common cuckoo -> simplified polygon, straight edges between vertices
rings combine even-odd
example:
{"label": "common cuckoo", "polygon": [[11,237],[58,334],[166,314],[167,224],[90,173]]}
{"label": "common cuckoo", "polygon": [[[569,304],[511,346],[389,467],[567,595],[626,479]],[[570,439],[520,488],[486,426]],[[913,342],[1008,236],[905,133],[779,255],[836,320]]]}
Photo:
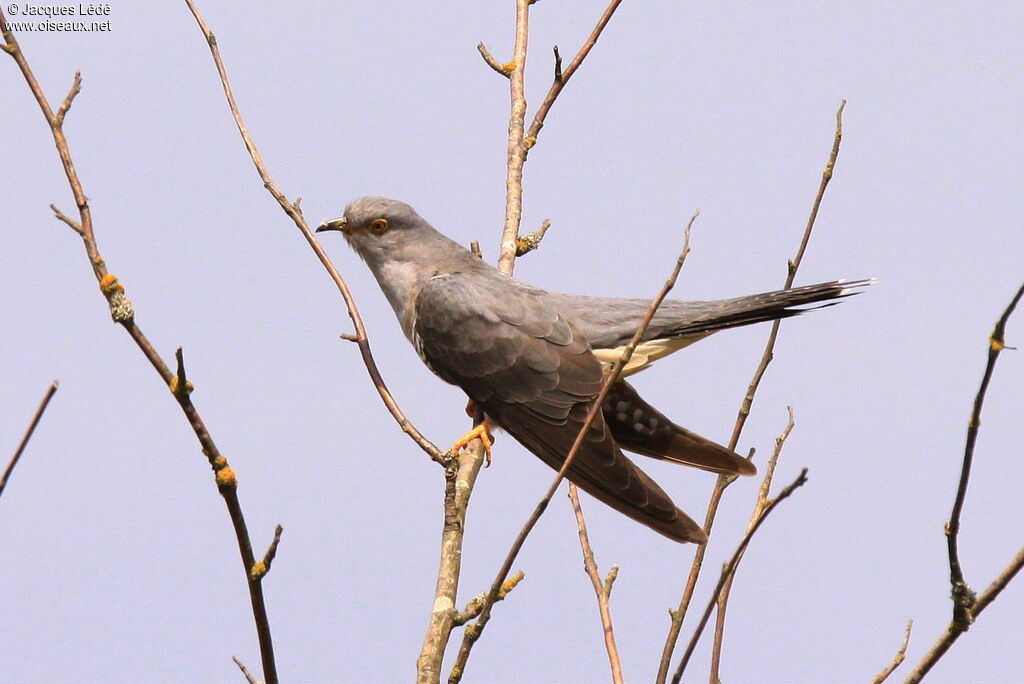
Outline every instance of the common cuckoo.
{"label": "common cuckoo", "polygon": [[[652,301],[643,299],[607,298],[549,292],[510,278],[433,228],[406,203],[366,196],[347,205],[343,217],[322,223],[316,232],[338,230],[369,267],[394,310],[404,332],[427,367],[446,382],[459,386],[488,418],[555,470],[561,467],[603,382],[603,366],[613,363],[634,334]],[[670,497],[621,450],[724,474],[755,475],[756,469],[749,460],[676,424],[642,399],[632,386],[621,378],[613,387],[567,472],[568,479],[596,498],[675,541],[705,543],[704,530],[674,504]],[[833,282],[716,301],[663,301],[622,375],[626,376],[644,369],[656,360],[723,329],[792,316],[807,310],[799,307],[844,297],[872,281]]]}

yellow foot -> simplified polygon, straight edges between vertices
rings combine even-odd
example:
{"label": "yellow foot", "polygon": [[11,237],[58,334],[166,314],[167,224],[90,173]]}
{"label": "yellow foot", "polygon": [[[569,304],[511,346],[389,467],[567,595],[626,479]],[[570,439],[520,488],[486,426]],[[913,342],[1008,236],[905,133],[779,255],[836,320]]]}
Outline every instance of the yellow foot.
{"label": "yellow foot", "polygon": [[484,446],[485,456],[485,465],[489,467],[491,463],[491,447],[494,441],[487,421],[486,419],[461,437],[454,443],[451,449],[452,454],[456,455],[472,441],[476,439],[480,439]]}

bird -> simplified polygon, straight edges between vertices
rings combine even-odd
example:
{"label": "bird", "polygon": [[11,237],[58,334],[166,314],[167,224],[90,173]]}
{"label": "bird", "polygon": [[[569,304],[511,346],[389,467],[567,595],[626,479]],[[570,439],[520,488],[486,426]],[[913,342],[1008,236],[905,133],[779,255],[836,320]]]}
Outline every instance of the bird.
{"label": "bird", "polygon": [[[459,386],[485,415],[485,422],[456,442],[455,450],[479,435],[489,449],[489,426],[498,426],[553,469],[560,470],[601,388],[605,370],[618,359],[651,305],[650,299],[611,298],[551,292],[511,278],[434,228],[407,203],[379,197],[363,197],[348,203],[341,217],[321,223],[315,232],[338,231],[368,266],[398,318],[402,330],[425,365],[445,382]],[[673,422],[645,400],[625,378],[646,369],[656,361],[720,330],[798,315],[808,309],[831,305],[873,283],[869,280],[831,282],[714,301],[664,300],[618,380],[610,389],[565,476],[578,487],[614,509],[677,542],[707,543],[705,530],[674,504],[669,495],[625,454],[623,450],[720,474],[752,476],[757,470],[750,460]]]}

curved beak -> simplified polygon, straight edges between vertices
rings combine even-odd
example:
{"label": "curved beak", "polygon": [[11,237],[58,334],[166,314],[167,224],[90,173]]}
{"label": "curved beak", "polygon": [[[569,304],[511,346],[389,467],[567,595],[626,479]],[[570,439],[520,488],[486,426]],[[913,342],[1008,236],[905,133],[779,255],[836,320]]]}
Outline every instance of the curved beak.
{"label": "curved beak", "polygon": [[344,217],[339,218],[322,222],[315,230],[316,233],[328,231],[340,231],[344,232],[348,230],[348,223]]}

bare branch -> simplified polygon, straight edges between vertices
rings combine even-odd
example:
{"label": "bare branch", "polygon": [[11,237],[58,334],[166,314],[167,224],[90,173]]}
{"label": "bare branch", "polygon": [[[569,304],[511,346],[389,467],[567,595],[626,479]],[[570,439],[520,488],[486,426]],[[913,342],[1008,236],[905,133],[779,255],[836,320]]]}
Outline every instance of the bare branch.
{"label": "bare branch", "polygon": [[981,412],[997,359],[1003,349],[1007,348],[1005,342],[1005,328],[1009,318],[1024,295],[1024,284],[1022,284],[998,320],[989,339],[988,357],[982,380],[974,401],[968,428],[961,473],[953,508],[946,530],[953,602],[953,617],[946,630],[929,652],[925,655],[905,681],[908,684],[919,682],[962,634],[967,631],[975,619],[999,594],[1024,566],[1024,549],[1020,550],[1009,564],[981,595],[975,596],[965,581],[960,564],[957,545],[961,514],[967,490],[976,442],[981,422]]}
{"label": "bare branch", "polygon": [[686,228],[683,246],[671,274],[652,303],[632,338],[620,357],[606,373],[599,392],[591,404],[580,430],[560,469],[548,489],[519,533],[493,583],[486,603],[480,616],[474,624],[466,627],[455,665],[448,684],[455,684],[459,682],[471,649],[489,620],[491,606],[503,582],[523,545],[564,478],[583,442],[586,434],[598,414],[611,387],[621,375],[622,369],[631,357],[639,341],[657,310],[675,283],[689,250],[689,240],[692,226],[698,215],[698,210],[691,218]]}
{"label": "bare branch", "polygon": [[251,674],[244,664],[236,657],[232,655],[232,659],[239,668],[246,680],[248,684],[259,684],[258,682]]}
{"label": "bare branch", "polygon": [[[423,643],[417,662],[417,683],[430,684],[440,681],[442,660],[457,616],[455,605],[460,577],[466,515],[471,495],[484,458],[484,450],[480,439],[470,442],[469,447],[460,453],[456,463],[446,468],[445,479],[444,512],[439,569],[435,586],[434,601]],[[475,423],[483,418],[478,410]]]}
{"label": "bare branch", "polygon": [[589,53],[622,0],[612,0],[587,39],[565,71],[561,71],[561,59],[556,46],[555,51],[556,66],[554,80],[545,98],[535,114],[529,129],[524,134],[526,105],[523,77],[525,68],[528,28],[528,6],[533,3],[528,0],[516,0],[516,31],[513,60],[509,75],[510,81],[511,111],[509,124],[508,159],[506,183],[506,214],[501,240],[498,268],[511,275],[517,250],[517,243],[522,211],[522,172],[528,152],[535,144],[544,120],[561,91]]}
{"label": "bare branch", "polygon": [[83,232],[81,227],[78,223],[61,212],[54,204],[50,204],[50,208],[54,213],[56,218],[70,227],[81,236],[83,236]]}
{"label": "bare branch", "polygon": [[[1024,548],[1021,548],[1010,562],[991,584],[978,596],[971,611],[972,622],[991,603],[1024,567]],[[932,648],[921,660],[910,675],[904,680],[906,684],[916,684],[921,681],[934,665],[949,649],[953,644],[966,630],[958,627],[955,623],[951,622]]]}
{"label": "bare branch", "polygon": [[611,588],[617,573],[617,566],[613,565],[605,581],[600,578],[581,505],[575,484],[569,483],[568,494],[576,520],[584,563],[584,569],[592,584],[597,599],[605,646],[611,670],[611,676],[613,684],[624,684],[620,660],[616,645],[609,603]]}
{"label": "bare branch", "polygon": [[798,488],[806,483],[808,469],[804,468],[795,480],[781,491],[763,510],[758,518],[744,536],[730,560],[723,569],[718,582],[692,638],[676,670],[672,680],[672,684],[678,684],[692,654],[728,577],[731,576],[743,555],[753,536],[764,521],[777,505],[787,498]]}
{"label": "bare branch", "polygon": [[55,116],[55,125],[60,126],[62,125],[65,117],[71,106],[74,99],[80,91],[81,85],[81,75],[80,71],[76,71],[74,76],[72,85],[67,95],[59,107]]}
{"label": "bare branch", "polygon": [[953,622],[964,630],[968,628],[971,621],[970,611],[976,597],[965,581],[958,554],[958,536],[960,529],[960,520],[969,482],[984,400],[998,358],[1005,345],[1004,335],[1006,323],[1024,294],[1023,284],[997,322],[990,337],[987,361],[981,384],[974,400],[972,411],[969,421],[960,478],[949,522],[946,526],[947,547],[953,605]]}
{"label": "bare branch", "polygon": [[528,149],[533,147],[545,122],[546,117],[558,96],[594,46],[622,0],[611,0],[599,19],[596,25],[567,68],[561,70],[561,59],[556,46],[554,50],[556,63],[554,80],[540,106],[535,114],[526,136],[526,145]]}
{"label": "bare branch", "polygon": [[[108,302],[113,320],[124,328],[166,384],[174,390],[178,380],[135,322],[134,307],[125,295],[125,289],[116,276],[108,272],[106,265],[99,253],[94,234],[90,208],[74,165],[62,126],[63,117],[80,88],[80,78],[76,75],[72,88],[58,111],[59,115],[54,115],[50,106],[23,54],[15,37],[8,29],[5,17],[0,9],[0,30],[5,40],[5,51],[14,59],[36,100],[49,126],[79,213],[79,222],[70,221],[57,210],[56,215],[75,230],[81,236],[86,253],[101,291]],[[260,646],[265,678],[268,684],[276,684],[277,678],[269,621],[260,584],[249,576],[254,560],[251,543],[242,510],[237,495],[237,479],[227,460],[221,453],[185,389],[186,385],[172,392],[202,448],[214,472],[216,484],[229,512],[246,575],[253,615]]]}
{"label": "bare branch", "polygon": [[[656,684],[665,684],[673,652],[687,611],[693,595],[707,549],[705,545],[697,548],[677,609],[670,612],[671,618],[656,679]],[[810,238],[825,190],[832,177],[842,138],[842,116],[846,101],[842,100],[836,113],[836,124],[833,143],[805,229],[795,256],[787,265],[787,276],[783,289],[789,289],[792,285]],[[760,362],[748,386],[740,407],[728,445],[729,449],[735,451],[758,387],[773,357],[773,351],[782,320],[775,320],[772,325]],[[706,512],[704,527],[704,532],[710,534],[722,496],[728,485],[735,480],[735,476],[720,476],[712,492]]]}
{"label": "bare branch", "polygon": [[345,302],[348,314],[355,328],[355,340],[372,383],[389,411],[404,432],[426,453],[436,462],[447,467],[448,461],[443,452],[421,434],[400,409],[385,383],[375,363],[363,323],[354,299],[347,285],[314,236],[302,215],[298,200],[290,202],[273,181],[243,121],[233,95],[225,68],[221,59],[217,42],[192,0],[185,0],[208,44],[234,121],[263,184],[300,231],[335,284]]}
{"label": "bare branch", "polygon": [[33,433],[41,419],[50,401],[58,388],[58,383],[55,379],[48,388],[43,398],[37,408],[18,446],[0,478],[0,494],[1,496],[8,481],[24,451]]}
{"label": "bare branch", "polygon": [[510,83],[510,115],[508,129],[506,186],[506,207],[497,268],[508,275],[512,274],[517,250],[516,246],[522,211],[522,174],[528,146],[524,143],[524,134],[526,107],[524,74],[527,55],[529,0],[515,0],[516,16],[513,58],[508,75]]}
{"label": "bare branch", "polygon": [[882,684],[902,663],[905,659],[913,624],[913,620],[908,620],[905,630],[904,638],[899,649],[889,664],[872,680],[871,684]]}
{"label": "bare branch", "polygon": [[[792,407],[787,407],[788,420],[782,433],[776,438],[773,452],[768,461],[752,514],[748,524],[748,532],[761,516],[765,508],[770,504],[769,493],[775,470],[784,445],[795,425]],[[718,598],[717,604],[716,621],[709,676],[709,681],[719,681],[719,676],[726,612],[736,567],[731,574],[727,577]]]}
{"label": "bare branch", "polygon": [[483,43],[482,42],[477,45],[478,51],[486,64],[499,74],[509,79],[512,71],[512,64],[501,64],[491,55]]}
{"label": "bare branch", "polygon": [[271,565],[276,555],[277,551],[283,532],[283,527],[277,524],[273,539],[261,561],[254,564],[250,572],[250,576],[255,580],[261,580],[270,571]]}
{"label": "bare branch", "polygon": [[541,227],[536,231],[516,238],[516,256],[520,257],[538,248],[545,234],[550,227],[551,223],[550,219],[545,219],[542,223]]}
{"label": "bare branch", "polygon": [[[484,605],[487,594],[481,593],[474,597],[461,612],[455,615],[453,621],[456,626],[460,626],[476,618],[480,613]],[[524,573],[520,571],[509,578],[503,583],[495,602],[501,602],[525,577]]]}

